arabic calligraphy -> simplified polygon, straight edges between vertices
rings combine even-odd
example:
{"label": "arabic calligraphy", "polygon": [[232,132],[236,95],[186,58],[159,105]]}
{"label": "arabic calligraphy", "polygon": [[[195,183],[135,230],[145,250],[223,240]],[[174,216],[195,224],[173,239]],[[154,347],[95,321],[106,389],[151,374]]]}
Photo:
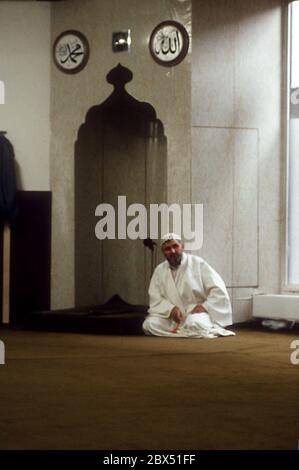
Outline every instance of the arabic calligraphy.
{"label": "arabic calligraphy", "polygon": [[53,46],[53,54],[55,65],[63,72],[72,74],[81,71],[87,63],[89,58],[89,44],[87,39],[84,34],[76,30],[68,30],[61,33],[56,39]]}
{"label": "arabic calligraphy", "polygon": [[171,67],[180,63],[184,59],[188,52],[189,48],[189,34],[183,25],[176,21],[168,20],[160,23],[152,31],[149,42],[149,48],[153,59],[159,64],[164,66]]}
{"label": "arabic calligraphy", "polygon": [[171,60],[175,59],[181,52],[182,48],[182,36],[179,30],[174,27],[165,27],[159,31],[156,35],[154,41],[154,51],[157,57],[164,61]]}
{"label": "arabic calligraphy", "polygon": [[58,45],[57,52],[59,59],[59,61],[62,65],[70,67],[70,68],[74,66],[77,67],[81,62],[83,58],[84,54],[84,50],[83,45],[77,41],[72,42],[68,42]]}
{"label": "arabic calligraphy", "polygon": [[174,29],[167,31],[165,29],[160,31],[157,35],[155,42],[154,48],[157,55],[163,54],[164,56],[170,54],[172,58],[177,56],[180,52],[181,48],[180,34],[179,34],[178,30]]}

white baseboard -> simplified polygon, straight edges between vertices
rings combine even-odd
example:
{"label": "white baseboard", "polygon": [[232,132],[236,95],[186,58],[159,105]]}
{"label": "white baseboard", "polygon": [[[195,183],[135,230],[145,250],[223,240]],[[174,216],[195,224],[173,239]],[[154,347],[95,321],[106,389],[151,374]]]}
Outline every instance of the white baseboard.
{"label": "white baseboard", "polygon": [[262,294],[260,295],[253,295],[253,317],[259,318],[280,319],[299,322],[299,295]]}

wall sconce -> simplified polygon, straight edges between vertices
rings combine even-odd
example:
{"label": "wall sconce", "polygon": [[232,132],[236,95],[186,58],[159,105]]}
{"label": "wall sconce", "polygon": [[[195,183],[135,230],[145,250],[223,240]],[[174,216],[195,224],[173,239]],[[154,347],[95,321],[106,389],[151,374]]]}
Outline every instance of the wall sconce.
{"label": "wall sconce", "polygon": [[129,29],[130,30],[125,30],[117,32],[112,33],[112,48],[113,52],[115,52],[130,51],[131,41],[131,30]]}

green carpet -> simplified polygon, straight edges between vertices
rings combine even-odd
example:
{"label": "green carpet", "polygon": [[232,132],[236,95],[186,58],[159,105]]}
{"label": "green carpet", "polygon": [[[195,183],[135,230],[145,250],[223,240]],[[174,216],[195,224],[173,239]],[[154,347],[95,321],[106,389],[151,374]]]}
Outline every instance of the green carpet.
{"label": "green carpet", "polygon": [[0,339],[6,343],[6,364],[0,367],[0,449],[296,449],[299,436],[299,367],[290,363],[290,344],[293,339],[299,339],[299,331],[271,332],[250,327],[236,328],[237,336],[211,340],[108,336],[5,330],[0,330]]}

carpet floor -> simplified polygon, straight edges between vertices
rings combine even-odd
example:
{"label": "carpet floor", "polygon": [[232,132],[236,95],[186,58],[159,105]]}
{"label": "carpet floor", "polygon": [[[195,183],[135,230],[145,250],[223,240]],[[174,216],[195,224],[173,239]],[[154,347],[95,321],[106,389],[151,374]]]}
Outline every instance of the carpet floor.
{"label": "carpet floor", "polygon": [[106,336],[44,332],[4,329],[0,330],[0,339],[5,343],[6,363],[0,366],[0,449],[9,449],[185,449],[296,449],[299,437],[299,365],[291,365],[290,358],[292,341],[299,338],[299,330],[273,332],[250,326],[236,327],[237,336],[209,340],[160,338],[137,336]]}

